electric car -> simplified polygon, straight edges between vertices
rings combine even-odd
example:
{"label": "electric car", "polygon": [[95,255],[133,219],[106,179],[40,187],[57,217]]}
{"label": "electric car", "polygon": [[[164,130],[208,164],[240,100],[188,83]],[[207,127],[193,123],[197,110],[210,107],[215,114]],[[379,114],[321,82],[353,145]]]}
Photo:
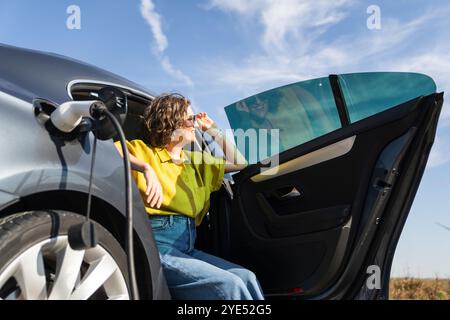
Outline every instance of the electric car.
{"label": "electric car", "polygon": [[[397,243],[414,199],[433,143],[443,100],[432,79],[423,74],[390,72],[334,75],[292,84],[260,93],[224,107],[231,128],[245,133],[242,141],[236,134],[236,143],[251,163],[247,168],[225,179],[222,188],[211,196],[209,212],[198,231],[196,247],[240,264],[255,272],[268,299],[387,299],[390,271]],[[0,214],[0,299],[130,299],[126,251],[126,215],[123,160],[113,145],[118,135],[99,139],[94,146],[93,120],[86,116],[70,134],[53,129],[50,124],[51,114],[66,102],[100,99],[102,90],[112,88],[123,93],[128,103],[118,116],[127,140],[142,138],[142,114],[155,95],[143,87],[99,68],[59,55],[1,45],[0,50]],[[134,258],[140,299],[171,299],[140,193],[132,183],[134,246]],[[85,221],[90,193],[90,220],[96,225],[97,245],[84,249],[73,249],[68,238],[70,228]],[[208,152],[213,143],[199,133],[198,146]],[[279,142],[268,148],[266,142],[275,138]],[[92,175],[90,170],[94,147],[96,151]],[[252,129],[269,134],[251,136]],[[246,152],[256,145],[256,152]]]}

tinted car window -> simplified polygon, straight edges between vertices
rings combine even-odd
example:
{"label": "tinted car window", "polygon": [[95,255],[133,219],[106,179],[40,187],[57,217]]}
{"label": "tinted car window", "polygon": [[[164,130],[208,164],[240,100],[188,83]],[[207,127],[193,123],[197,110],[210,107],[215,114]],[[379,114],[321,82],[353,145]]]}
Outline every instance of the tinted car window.
{"label": "tinted car window", "polygon": [[[231,127],[234,131],[237,146],[250,163],[255,163],[276,154],[287,150],[342,127],[329,80],[329,77],[300,82],[266,91],[225,107],[225,110]],[[348,112],[350,123],[356,122],[421,96],[429,95],[436,92],[436,85],[432,79],[426,75],[414,73],[383,72],[361,73],[339,75],[339,81]],[[239,128],[246,133],[245,140],[241,139],[242,135],[237,134]],[[274,141],[279,141],[275,146]]]}
{"label": "tinted car window", "polygon": [[380,72],[378,73],[361,73],[340,75],[339,80],[348,111],[350,122],[353,123],[421,96],[429,95],[436,92],[436,86],[433,80],[424,74],[410,73]]}
{"label": "tinted car window", "polygon": [[[225,109],[230,125],[234,132],[237,146],[250,163],[254,163],[335,130],[341,127],[339,116],[335,104],[329,80],[327,77],[297,83],[270,90],[250,97],[228,106]],[[239,140],[238,128],[247,133],[244,146]],[[273,143],[279,135],[279,143],[276,147]]]}

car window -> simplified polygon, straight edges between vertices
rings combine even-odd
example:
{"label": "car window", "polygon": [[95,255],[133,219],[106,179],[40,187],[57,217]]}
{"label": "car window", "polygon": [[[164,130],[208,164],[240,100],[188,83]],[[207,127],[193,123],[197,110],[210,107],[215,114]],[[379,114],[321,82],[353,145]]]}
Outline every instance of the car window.
{"label": "car window", "polygon": [[414,73],[380,72],[368,73],[344,74],[339,76],[339,81],[349,115],[350,124],[421,96],[429,95],[436,92],[436,85],[432,79],[426,75]]}
{"label": "car window", "polygon": [[[332,89],[328,77],[295,83],[258,94],[230,105],[225,108],[226,113],[231,127],[234,131],[234,136],[237,146],[251,164],[296,146],[337,129],[341,127],[339,115],[335,105]],[[245,139],[242,139],[242,133],[245,133]]]}
{"label": "car window", "polygon": [[[329,77],[325,77],[312,80],[304,81],[266,91],[229,105],[225,109],[230,125],[233,130],[236,145],[248,161],[252,164],[331,132],[342,127],[330,82]],[[436,92],[436,85],[432,79],[426,75],[414,73],[380,72],[373,73],[360,73],[339,75],[338,79],[345,102],[350,123],[353,123],[421,96],[425,96]]]}

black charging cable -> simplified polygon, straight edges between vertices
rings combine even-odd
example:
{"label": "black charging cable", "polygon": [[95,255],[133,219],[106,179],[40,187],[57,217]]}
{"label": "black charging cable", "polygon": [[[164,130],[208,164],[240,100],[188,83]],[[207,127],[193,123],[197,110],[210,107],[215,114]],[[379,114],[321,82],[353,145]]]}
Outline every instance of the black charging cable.
{"label": "black charging cable", "polygon": [[139,295],[137,285],[135,270],[133,235],[133,220],[132,201],[131,174],[129,154],[126,145],[126,139],[120,123],[112,113],[107,108],[102,108],[103,114],[108,117],[111,122],[118,133],[121,145],[123,157],[125,174],[126,206],[127,225],[126,240],[126,249],[128,264],[128,273],[132,300],[139,300]]}
{"label": "black charging cable", "polygon": [[95,162],[96,153],[97,141],[97,137],[98,136],[94,135],[93,147],[92,152],[92,157],[90,170],[90,174],[88,192],[88,197],[86,215],[86,222],[90,222],[91,205],[92,193],[92,186],[93,174]]}
{"label": "black charging cable", "polygon": [[94,134],[93,149],[91,158],[90,175],[89,179],[88,196],[86,214],[86,219],[84,223],[74,225],[69,228],[68,233],[68,239],[70,246],[73,250],[84,250],[88,249],[93,248],[97,245],[98,241],[94,223],[90,219],[91,208],[92,192],[92,188],[93,174],[95,162],[96,154],[97,138]]}

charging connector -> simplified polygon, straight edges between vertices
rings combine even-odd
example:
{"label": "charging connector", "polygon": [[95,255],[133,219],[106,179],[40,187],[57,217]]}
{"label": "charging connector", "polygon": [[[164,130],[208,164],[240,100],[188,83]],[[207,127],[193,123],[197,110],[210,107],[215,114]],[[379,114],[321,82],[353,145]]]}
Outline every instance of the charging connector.
{"label": "charging connector", "polygon": [[83,117],[92,117],[91,111],[93,107],[105,107],[103,102],[99,101],[69,101],[62,104],[52,112],[50,117],[53,124],[57,129],[63,132],[68,133],[72,132],[81,122]]}

